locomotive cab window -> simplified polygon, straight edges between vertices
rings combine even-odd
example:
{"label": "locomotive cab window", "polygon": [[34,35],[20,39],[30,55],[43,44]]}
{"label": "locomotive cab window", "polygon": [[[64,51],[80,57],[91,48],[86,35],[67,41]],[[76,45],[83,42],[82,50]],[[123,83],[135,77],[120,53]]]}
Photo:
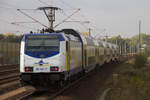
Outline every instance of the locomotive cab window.
{"label": "locomotive cab window", "polygon": [[59,37],[57,36],[50,36],[52,35],[47,36],[43,35],[45,36],[27,36],[26,39],[26,51],[32,52],[43,51],[59,51]]}

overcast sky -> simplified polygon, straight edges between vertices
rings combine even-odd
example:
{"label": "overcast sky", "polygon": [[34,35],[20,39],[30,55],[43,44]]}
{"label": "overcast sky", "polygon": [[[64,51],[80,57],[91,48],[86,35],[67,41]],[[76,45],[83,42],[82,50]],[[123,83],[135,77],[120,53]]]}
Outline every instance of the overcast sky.
{"label": "overcast sky", "polygon": [[[145,33],[150,33],[150,12],[149,14],[150,8],[150,0],[0,0],[0,33],[7,32],[16,32],[21,33],[28,32],[31,30],[37,31],[35,30],[42,28],[42,26],[36,23],[24,24],[19,23],[18,27],[9,23],[16,22],[31,22],[32,20],[23,15],[15,9],[35,9],[39,7],[44,6],[51,5],[59,7],[63,9],[63,11],[59,11],[55,14],[57,15],[55,25],[62,21],[65,18],[69,15],[76,11],[77,7],[78,8],[82,9],[77,13],[70,19],[68,20],[76,20],[84,22],[85,21],[90,21],[90,24],[86,23],[65,23],[60,25],[57,29],[64,28],[73,28],[78,30],[82,32],[87,30],[87,28],[91,27],[93,36],[103,36],[107,34],[107,35],[112,36],[120,35],[124,37],[130,37],[136,34],[138,34],[138,21],[141,20],[142,22],[142,32]],[[42,11],[26,10],[22,10],[26,13],[40,21],[45,24],[48,25],[48,24],[47,20]]]}

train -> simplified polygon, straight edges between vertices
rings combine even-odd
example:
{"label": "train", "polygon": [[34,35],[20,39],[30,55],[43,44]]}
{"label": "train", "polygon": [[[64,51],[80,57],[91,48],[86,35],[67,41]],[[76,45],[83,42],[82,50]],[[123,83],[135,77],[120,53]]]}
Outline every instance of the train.
{"label": "train", "polygon": [[113,44],[93,38],[93,37],[83,34],[73,29],[61,29],[63,30],[53,32],[51,33],[40,33],[36,34],[34,33],[30,34],[25,34],[23,38],[22,37],[20,52],[20,80],[22,85],[31,85],[35,87],[45,87],[52,86],[52,84],[57,85],[63,86],[63,84],[69,81],[78,76],[88,73],[96,68],[101,66],[105,63],[108,63],[112,61],[117,61],[119,58],[119,49],[117,45]]}

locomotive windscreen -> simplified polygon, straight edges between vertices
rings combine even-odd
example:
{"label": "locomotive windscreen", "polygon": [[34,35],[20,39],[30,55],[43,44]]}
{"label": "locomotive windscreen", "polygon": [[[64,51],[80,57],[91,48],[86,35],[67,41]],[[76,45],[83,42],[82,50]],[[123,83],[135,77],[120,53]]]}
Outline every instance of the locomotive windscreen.
{"label": "locomotive windscreen", "polygon": [[42,35],[44,36],[40,35],[34,35],[32,36],[27,36],[26,39],[26,51],[32,51],[30,52],[37,51],[59,51],[59,36],[51,35]]}

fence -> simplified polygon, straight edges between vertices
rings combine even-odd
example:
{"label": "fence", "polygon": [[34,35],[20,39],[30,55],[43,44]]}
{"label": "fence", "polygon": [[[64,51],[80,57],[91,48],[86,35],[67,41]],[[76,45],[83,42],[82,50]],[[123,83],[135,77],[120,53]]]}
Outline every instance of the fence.
{"label": "fence", "polygon": [[20,44],[19,43],[7,42],[0,42],[0,65],[11,64],[19,64],[20,50]]}

